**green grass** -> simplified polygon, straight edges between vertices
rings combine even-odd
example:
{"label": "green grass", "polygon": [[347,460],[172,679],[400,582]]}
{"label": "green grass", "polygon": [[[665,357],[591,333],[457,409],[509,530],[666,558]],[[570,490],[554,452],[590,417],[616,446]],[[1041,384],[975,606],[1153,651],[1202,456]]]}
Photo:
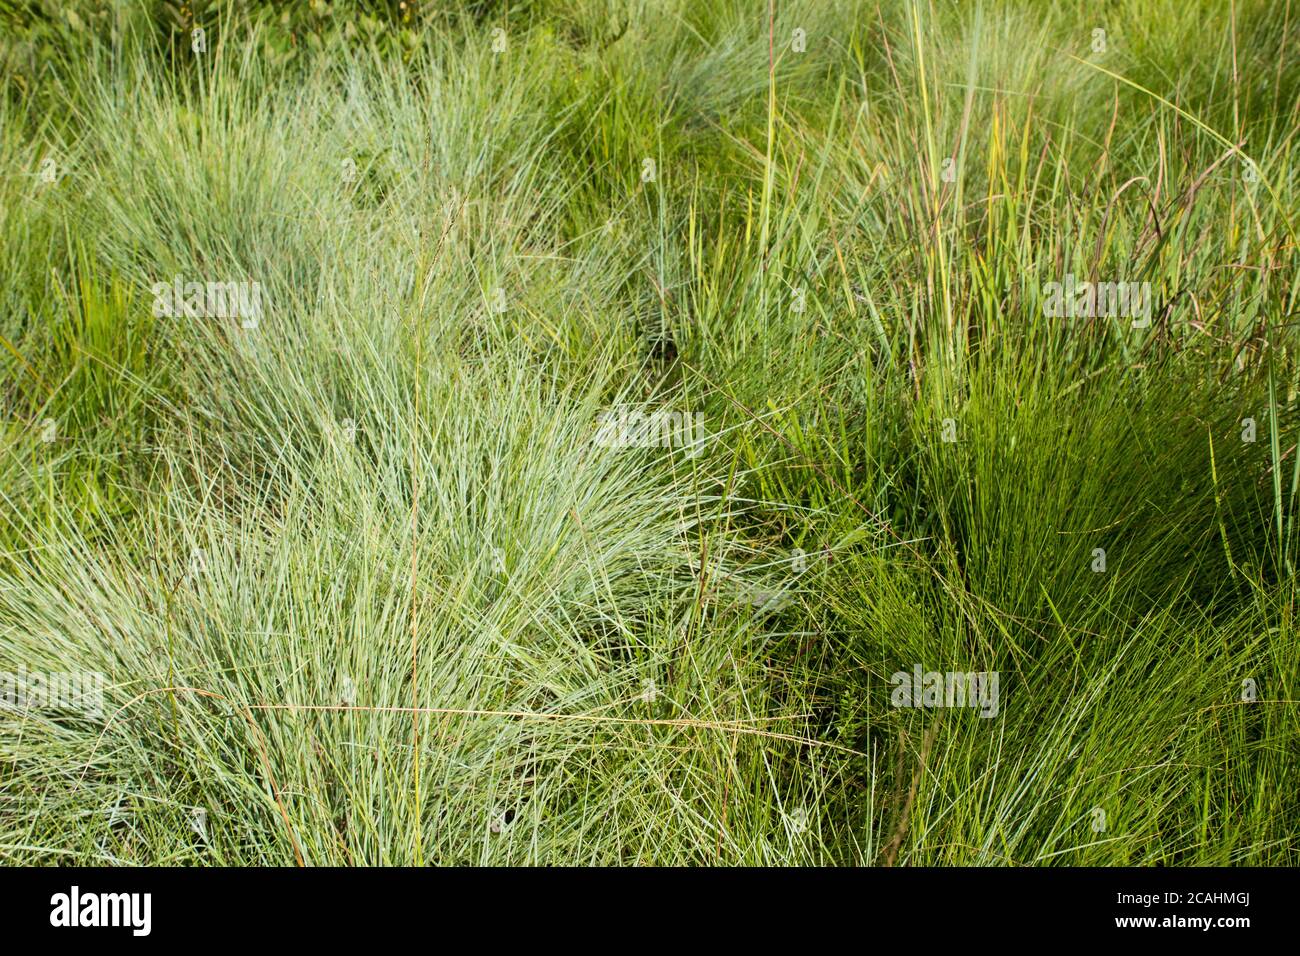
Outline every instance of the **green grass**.
{"label": "green grass", "polygon": [[[0,671],[103,673],[104,713],[0,709],[0,860],[14,864],[1296,865],[1300,860],[1300,640],[1297,630],[1300,228],[1300,5],[1132,0],[1104,5],[830,0],[788,3],[585,0],[449,4],[328,3],[287,13],[252,2],[196,4],[192,23],[153,5],[83,0],[77,18],[0,1],[11,28],[0,52],[0,349]],[[891,674],[923,670],[999,673],[999,713],[891,706]],[[261,283],[261,320],[155,315],[152,286],[172,279]],[[1045,316],[1046,285],[1066,277],[1150,283],[1151,318]],[[621,407],[700,414],[708,434],[700,448],[608,448],[597,439],[602,416]]]}

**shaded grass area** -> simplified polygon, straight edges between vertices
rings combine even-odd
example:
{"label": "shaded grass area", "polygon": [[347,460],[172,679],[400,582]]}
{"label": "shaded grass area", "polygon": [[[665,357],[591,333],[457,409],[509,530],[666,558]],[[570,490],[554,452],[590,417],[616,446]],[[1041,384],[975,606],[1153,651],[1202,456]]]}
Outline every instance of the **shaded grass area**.
{"label": "shaded grass area", "polygon": [[[0,671],[103,673],[104,713],[0,709],[0,859],[23,864],[1296,864],[1300,647],[1295,630],[1296,396],[1298,30],[1291,4],[1128,1],[1089,15],[1068,4],[557,2],[420,9],[411,20],[360,4],[299,21],[247,4],[205,6],[183,25],[141,6],[87,3],[77,23],[22,11],[0,59],[15,93],[0,102]],[[892,706],[891,676],[913,670],[998,673],[998,713]],[[181,280],[260,283],[261,319],[158,316],[153,288]],[[611,448],[598,440],[602,417],[619,408],[701,415],[701,446]],[[1079,281],[1149,283],[1148,316],[1047,316],[1048,283]],[[196,23],[208,30],[203,53],[184,42]]]}

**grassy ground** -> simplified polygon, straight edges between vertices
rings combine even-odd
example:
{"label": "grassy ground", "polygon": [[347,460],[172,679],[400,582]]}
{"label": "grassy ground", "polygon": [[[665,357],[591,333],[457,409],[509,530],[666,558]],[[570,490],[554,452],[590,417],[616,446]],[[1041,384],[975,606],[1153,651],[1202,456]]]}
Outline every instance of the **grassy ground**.
{"label": "grassy ground", "polygon": [[[72,864],[1300,864],[1300,639],[1297,635],[1297,231],[1300,226],[1300,4],[1217,0],[1010,3],[567,0],[437,6],[195,4],[163,16],[146,4],[81,3],[71,16],[7,0],[0,151],[0,671],[103,673],[102,716],[52,707],[0,710],[0,861]],[[893,707],[891,675],[911,671],[998,672],[998,710]],[[265,305],[259,321],[154,314],[155,283],[257,281]],[[1048,284],[1065,278],[1150,284],[1150,318],[1047,315]],[[699,416],[695,446],[607,448],[601,422],[626,409]]]}

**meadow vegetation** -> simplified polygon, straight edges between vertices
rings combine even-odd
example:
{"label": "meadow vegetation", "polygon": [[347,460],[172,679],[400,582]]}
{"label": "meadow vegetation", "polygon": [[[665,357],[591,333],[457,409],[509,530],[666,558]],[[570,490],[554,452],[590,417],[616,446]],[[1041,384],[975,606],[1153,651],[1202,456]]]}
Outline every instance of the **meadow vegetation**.
{"label": "meadow vegetation", "polygon": [[[1104,4],[926,0],[536,0],[532,2],[0,3],[0,670],[103,673],[103,715],[0,708],[0,860],[12,864],[1295,865],[1300,862],[1300,640],[1297,630],[1300,223],[1300,6],[1289,0],[1113,0]],[[891,706],[890,675],[913,670],[999,673],[998,712]],[[154,288],[177,280],[259,283],[258,321],[157,313]],[[1065,278],[1150,284],[1149,317],[1048,314],[1046,288]],[[692,416],[703,441],[615,447],[594,439],[611,409]]]}

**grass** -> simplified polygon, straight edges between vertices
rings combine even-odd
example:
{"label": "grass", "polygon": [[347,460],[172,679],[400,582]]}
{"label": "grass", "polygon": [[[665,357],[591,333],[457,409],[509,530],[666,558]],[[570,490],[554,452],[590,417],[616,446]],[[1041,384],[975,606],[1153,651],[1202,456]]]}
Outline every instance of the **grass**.
{"label": "grass", "polygon": [[[103,673],[103,714],[50,707],[0,709],[0,860],[13,864],[1295,865],[1300,859],[1300,639],[1297,635],[1297,239],[1300,7],[1287,3],[1121,0],[1095,12],[1069,3],[566,1],[448,5],[327,4],[283,15],[253,3],[197,4],[185,23],[140,5],[84,0],[76,20],[1,2],[13,29],[0,50],[9,92],[0,107],[0,671]],[[892,706],[892,674],[925,671],[998,672],[998,713]],[[261,320],[156,315],[152,288],[174,279],[261,284]],[[1047,287],[1065,277],[1150,284],[1149,323],[1114,315],[1046,316]],[[599,424],[615,409],[698,414],[708,436],[696,447],[606,447]]]}

